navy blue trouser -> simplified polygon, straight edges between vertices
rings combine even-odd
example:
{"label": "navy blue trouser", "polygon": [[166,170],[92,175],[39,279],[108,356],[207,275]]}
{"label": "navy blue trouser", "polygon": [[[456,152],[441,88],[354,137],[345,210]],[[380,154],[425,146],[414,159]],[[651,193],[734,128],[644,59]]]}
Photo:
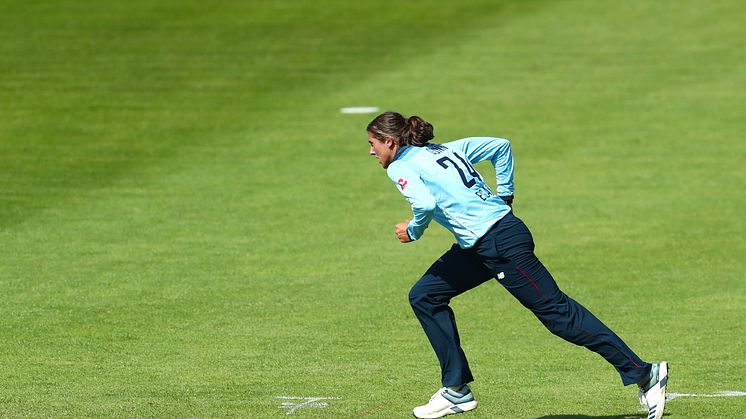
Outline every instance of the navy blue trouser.
{"label": "navy blue trouser", "polygon": [[434,263],[417,283],[412,288],[409,295],[411,305],[438,357],[442,372],[442,385],[447,386],[457,386],[474,380],[461,345],[453,311],[448,304],[452,298],[489,280],[495,278],[523,305],[534,313],[543,325],[553,333],[572,343],[585,347],[599,354],[617,369],[625,385],[637,383],[649,373],[651,366],[642,360],[611,330],[584,307],[563,293],[547,270],[534,254],[534,244],[530,231],[520,219],[510,213],[499,221],[471,249],[463,249],[455,245]]}

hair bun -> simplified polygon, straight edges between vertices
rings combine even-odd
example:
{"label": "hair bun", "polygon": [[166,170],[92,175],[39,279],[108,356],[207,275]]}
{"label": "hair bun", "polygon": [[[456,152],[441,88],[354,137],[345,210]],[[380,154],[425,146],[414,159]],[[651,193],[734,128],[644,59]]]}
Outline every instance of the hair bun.
{"label": "hair bun", "polygon": [[407,137],[409,144],[420,147],[425,145],[434,138],[434,130],[432,125],[418,116],[412,116],[406,119],[405,137]]}

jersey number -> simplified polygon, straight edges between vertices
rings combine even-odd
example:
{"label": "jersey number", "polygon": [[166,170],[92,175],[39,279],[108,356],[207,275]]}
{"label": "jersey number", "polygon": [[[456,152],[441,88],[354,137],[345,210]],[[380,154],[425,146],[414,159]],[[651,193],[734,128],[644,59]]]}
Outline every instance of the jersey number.
{"label": "jersey number", "polygon": [[451,166],[455,168],[458,172],[464,185],[468,188],[470,188],[476,184],[476,179],[482,180],[479,174],[473,167],[457,154],[453,154],[463,165],[468,173],[472,177],[468,181],[466,175],[460,166],[449,157],[443,157],[437,160],[436,160],[439,165],[445,169],[449,168],[448,162],[450,162]]}

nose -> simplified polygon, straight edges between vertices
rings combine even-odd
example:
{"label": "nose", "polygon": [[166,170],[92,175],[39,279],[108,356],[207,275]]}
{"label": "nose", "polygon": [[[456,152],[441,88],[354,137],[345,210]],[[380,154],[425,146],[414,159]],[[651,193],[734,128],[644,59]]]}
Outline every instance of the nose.
{"label": "nose", "polygon": [[369,154],[371,155],[375,155],[375,151],[373,147],[371,146],[369,150]]}

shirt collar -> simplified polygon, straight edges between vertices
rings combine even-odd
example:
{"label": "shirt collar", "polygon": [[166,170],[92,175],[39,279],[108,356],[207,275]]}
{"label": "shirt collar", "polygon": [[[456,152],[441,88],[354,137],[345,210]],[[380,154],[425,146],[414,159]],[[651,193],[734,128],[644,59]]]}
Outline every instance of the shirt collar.
{"label": "shirt collar", "polygon": [[413,147],[409,145],[406,145],[399,148],[398,149],[395,155],[393,160],[395,161],[402,157],[412,149]]}

